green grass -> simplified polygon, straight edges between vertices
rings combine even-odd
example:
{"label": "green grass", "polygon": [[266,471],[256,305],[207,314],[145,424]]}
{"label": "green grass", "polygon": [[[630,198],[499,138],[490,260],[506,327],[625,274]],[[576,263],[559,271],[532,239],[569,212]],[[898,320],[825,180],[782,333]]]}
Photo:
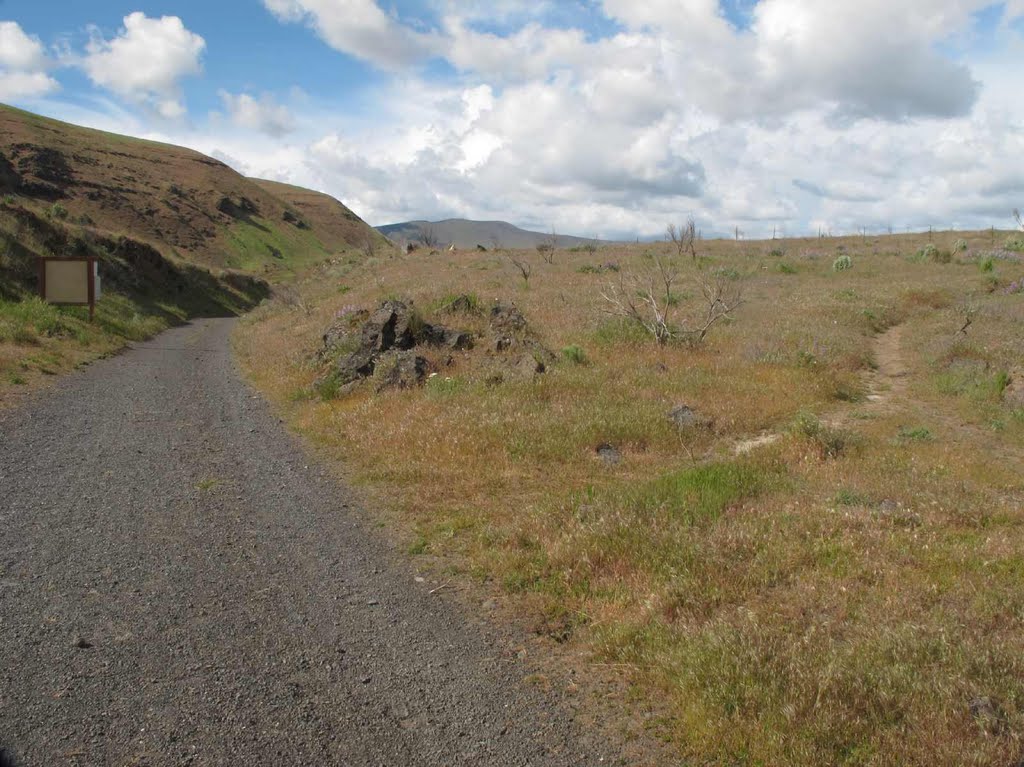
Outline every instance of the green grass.
{"label": "green grass", "polygon": [[15,343],[34,343],[41,337],[52,337],[72,334],[76,328],[76,324],[68,309],[51,305],[34,296],[21,301],[0,301],[0,341],[11,341]]}
{"label": "green grass", "polygon": [[227,262],[229,267],[258,273],[265,266],[293,272],[323,259],[328,253],[312,231],[294,228],[284,229],[269,220],[254,216],[250,219],[237,221],[226,231],[232,250]]}
{"label": "green grass", "polygon": [[898,434],[899,439],[906,442],[927,442],[933,439],[932,431],[925,427],[901,427]]}
{"label": "green grass", "polygon": [[[28,381],[30,373],[56,374],[88,358],[108,353],[131,341],[142,341],[193,316],[223,316],[241,313],[266,295],[266,286],[257,280],[229,274],[218,277],[206,270],[151,252],[141,266],[131,266],[119,253],[124,245],[143,253],[148,246],[123,239],[79,234],[57,218],[29,207],[22,210],[18,220],[0,210],[0,232],[4,233],[5,256],[0,266],[0,343],[15,347],[0,362],[0,374],[12,383],[12,370],[19,380]],[[77,253],[97,258],[103,283],[103,295],[95,308],[95,320],[90,321],[87,307],[49,305],[36,295],[35,258],[51,255],[53,241],[60,242],[62,233],[73,243]]]}
{"label": "green grass", "polygon": [[562,349],[562,356],[568,361],[577,365],[584,365],[588,363],[588,359],[584,350],[576,344],[567,346]]}
{"label": "green grass", "polygon": [[777,476],[755,465],[740,463],[718,463],[684,470],[663,476],[636,492],[627,494],[626,502],[638,517],[657,513],[688,525],[697,525],[716,520],[725,510],[743,500],[754,497],[778,482]]}

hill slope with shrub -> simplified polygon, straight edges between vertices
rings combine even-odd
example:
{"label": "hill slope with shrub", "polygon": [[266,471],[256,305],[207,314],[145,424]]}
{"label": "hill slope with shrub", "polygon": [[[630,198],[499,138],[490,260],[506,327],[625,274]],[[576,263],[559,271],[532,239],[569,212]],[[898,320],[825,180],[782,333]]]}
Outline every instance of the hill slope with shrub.
{"label": "hill slope with shrub", "polygon": [[[79,127],[0,105],[0,390],[104,354],[131,340],[140,340],[189,317],[242,313],[269,295],[273,284],[291,280],[305,269],[326,260],[358,259],[368,241],[387,242],[339,201],[317,192],[246,178],[218,160],[184,148]],[[104,294],[93,325],[82,308],[49,306],[36,299],[38,257],[94,256],[99,261]]]}

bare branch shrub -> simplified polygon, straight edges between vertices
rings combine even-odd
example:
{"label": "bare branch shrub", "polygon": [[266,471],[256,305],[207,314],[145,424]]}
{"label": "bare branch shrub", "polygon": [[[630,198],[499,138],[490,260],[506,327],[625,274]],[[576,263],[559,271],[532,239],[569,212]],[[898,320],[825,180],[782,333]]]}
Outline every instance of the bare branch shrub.
{"label": "bare branch shrub", "polygon": [[667,238],[676,246],[677,254],[681,259],[688,252],[692,259],[696,260],[697,256],[695,246],[697,238],[697,233],[694,219],[689,217],[685,225],[676,226],[675,224],[669,224],[667,228]]}
{"label": "bare branch shrub", "polygon": [[557,234],[553,228],[550,235],[546,236],[542,242],[537,245],[536,249],[540,253],[543,260],[546,264],[553,264],[555,253],[557,246]]}
{"label": "bare branch shrub", "polygon": [[532,273],[532,265],[523,258],[517,258],[516,256],[509,254],[508,259],[516,268],[521,274],[527,286],[529,285],[529,280]]}
{"label": "bare branch shrub", "polygon": [[305,301],[301,292],[293,286],[282,285],[275,288],[273,294],[273,298],[282,306],[291,311],[298,311],[308,316],[312,313],[312,309]]}
{"label": "bare branch shrub", "polygon": [[677,319],[676,315],[681,303],[680,296],[673,291],[680,280],[681,271],[673,259],[655,256],[651,267],[644,272],[620,271],[617,279],[609,280],[602,295],[607,304],[606,313],[626,319],[640,326],[662,345],[678,338],[694,345],[702,343],[713,327],[729,316],[744,303],[741,284],[725,275],[708,275],[700,272],[694,277],[702,299],[686,318]]}
{"label": "bare branch shrub", "polygon": [[436,249],[439,244],[439,239],[434,229],[431,225],[427,225],[421,228],[420,240],[424,246],[430,249]]}
{"label": "bare branch shrub", "polygon": [[1015,208],[1013,211],[1013,216],[1019,228],[1024,232],[1024,219],[1019,209]]}

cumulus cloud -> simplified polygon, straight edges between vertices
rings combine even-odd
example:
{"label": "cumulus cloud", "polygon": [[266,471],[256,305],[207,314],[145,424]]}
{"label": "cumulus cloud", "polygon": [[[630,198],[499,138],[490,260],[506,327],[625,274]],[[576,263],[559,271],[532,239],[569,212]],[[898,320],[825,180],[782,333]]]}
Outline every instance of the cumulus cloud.
{"label": "cumulus cloud", "polygon": [[296,131],[296,120],[288,108],[277,103],[272,96],[265,94],[259,98],[244,93],[232,94],[222,90],[219,95],[232,122],[241,127],[261,132],[273,137],[279,138]]}
{"label": "cumulus cloud", "polygon": [[113,39],[105,39],[97,28],[93,28],[81,65],[94,84],[112,91],[126,98],[150,105],[164,118],[177,119],[185,114],[179,81],[188,75],[197,75],[202,71],[201,58],[206,45],[203,38],[187,29],[180,18],[173,16],[151,18],[140,12],[135,12],[123,18],[123,26]]}
{"label": "cumulus cloud", "polygon": [[[568,3],[519,0],[424,0],[419,18],[387,11],[389,4],[367,0],[262,0],[282,22],[307,24],[329,46],[393,74],[362,116],[314,102],[315,120],[294,100],[288,102],[298,115],[268,96],[221,92],[224,108],[237,132],[214,120],[203,133],[164,137],[220,154],[244,172],[322,189],[340,198],[373,223],[456,216],[506,219],[538,229],[615,237],[661,234],[666,224],[692,214],[706,234],[728,233],[737,225],[749,235],[812,232],[819,223],[835,232],[910,226],[981,226],[1024,204],[1024,108],[1019,103],[1009,19],[1024,16],[1024,0],[1005,4],[1001,26],[978,54],[974,15],[991,0],[744,0],[743,15],[727,14],[719,0],[592,0],[583,16],[566,17]],[[177,99],[180,74],[157,85],[137,84],[124,91],[153,100]],[[423,65],[443,59],[451,69]]]}
{"label": "cumulus cloud", "polygon": [[624,0],[604,0],[606,11],[629,29],[655,35],[663,42],[663,63],[677,85],[698,105],[729,119],[784,115],[829,103],[839,116],[850,118],[872,117],[895,121],[918,116],[950,117],[968,113],[978,94],[978,85],[967,67],[938,53],[937,46],[970,22],[971,14],[990,5],[989,0],[938,0],[925,4],[912,0],[761,0],[752,7],[749,28],[738,29],[726,18],[716,0],[652,0],[643,4]]}
{"label": "cumulus cloud", "polygon": [[0,100],[9,101],[46,95],[59,89],[59,83],[47,73],[52,64],[42,44],[38,39],[25,33],[18,23],[13,21],[0,21]]}
{"label": "cumulus cloud", "polygon": [[975,102],[979,86],[966,66],[941,54],[936,47],[969,23],[972,14],[990,5],[990,0],[938,0],[924,5],[916,0],[761,0],[751,7],[749,27],[738,29],[726,17],[718,0],[603,0],[603,11],[629,33],[593,42],[583,30],[544,25],[549,6],[508,0],[493,10],[499,20],[521,19],[521,27],[508,34],[478,30],[483,11],[476,0],[441,1],[436,29],[422,31],[383,11],[375,0],[264,0],[264,5],[284,21],[307,21],[332,47],[386,69],[399,69],[439,57],[463,72],[502,82],[542,78],[560,69],[621,68],[623,62],[609,54],[645,57],[648,69],[661,76],[666,91],[674,90],[697,106],[728,119],[776,116],[829,103],[838,119],[878,118],[895,121],[920,116],[948,117],[966,114]]}
{"label": "cumulus cloud", "polygon": [[372,0],[263,0],[265,7],[281,20],[288,22],[306,22],[330,45],[336,49],[371,63],[385,70],[397,70],[432,55],[437,43],[432,35],[413,30],[385,12]]}

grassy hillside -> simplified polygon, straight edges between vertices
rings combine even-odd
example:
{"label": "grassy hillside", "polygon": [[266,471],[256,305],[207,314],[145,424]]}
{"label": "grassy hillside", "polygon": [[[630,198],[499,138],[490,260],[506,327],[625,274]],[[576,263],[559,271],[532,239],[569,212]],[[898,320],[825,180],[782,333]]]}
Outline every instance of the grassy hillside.
{"label": "grassy hillside", "polygon": [[78,127],[0,105],[0,192],[64,209],[69,219],[115,234],[124,234],[194,263],[215,267],[260,271],[272,277],[302,267],[337,252],[362,244],[368,228],[342,204],[298,207],[291,199],[277,196],[273,191],[293,189],[245,178],[221,162],[191,150]]}
{"label": "grassy hillside", "polygon": [[[287,280],[328,258],[340,263],[360,258],[368,238],[386,242],[341,203],[325,195],[243,177],[219,161],[190,150],[74,126],[0,105],[0,390],[26,383],[117,348],[127,340],[143,338],[190,316],[243,312],[267,296],[272,286]],[[36,258],[89,254],[99,259],[105,294],[94,326],[87,324],[85,310],[45,306],[36,299]]]}
{"label": "grassy hillside", "polygon": [[453,244],[459,248],[475,248],[479,246],[489,249],[511,248],[516,249],[534,248],[554,242],[555,246],[566,248],[589,244],[607,244],[597,240],[572,236],[528,231],[503,221],[473,221],[461,219],[451,219],[437,222],[414,221],[382,226],[377,229],[395,242],[418,243],[434,247],[447,247]]}
{"label": "grassy hillside", "polygon": [[[304,309],[271,302],[246,319],[240,346],[256,383],[275,398],[294,426],[314,439],[377,498],[413,557],[478,584],[481,602],[494,595],[540,634],[592,659],[595,674],[617,674],[632,687],[630,708],[677,750],[682,763],[714,765],[1010,765],[1020,759],[1024,728],[1024,234],[982,232],[872,238],[703,243],[698,260],[682,259],[669,294],[673,329],[707,317],[706,286],[741,289],[745,302],[700,342],[680,335],[661,345],[640,325],[618,316],[606,296],[628,296],[674,254],[666,243],[557,252],[551,264],[529,250],[515,255],[533,263],[528,282],[505,256],[473,250],[431,256],[423,251],[342,276],[325,267],[303,287]],[[352,349],[345,332],[387,297],[412,299],[423,322],[470,330],[478,337],[472,352],[421,346],[430,373],[421,387],[378,391],[375,381],[343,389],[323,384],[335,357]],[[558,356],[541,376],[509,365],[489,329],[488,310],[495,299],[516,303],[540,342]],[[321,345],[327,327],[339,330],[335,351]]]}

